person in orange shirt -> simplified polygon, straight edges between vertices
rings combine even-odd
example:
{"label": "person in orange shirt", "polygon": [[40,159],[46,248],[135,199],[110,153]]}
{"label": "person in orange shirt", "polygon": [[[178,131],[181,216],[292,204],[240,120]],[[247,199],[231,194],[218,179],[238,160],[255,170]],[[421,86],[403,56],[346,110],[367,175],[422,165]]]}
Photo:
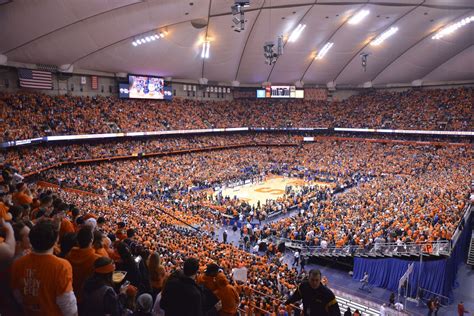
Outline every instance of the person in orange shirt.
{"label": "person in orange shirt", "polygon": [[127,236],[125,232],[125,223],[123,222],[119,222],[117,225],[118,228],[115,234],[117,239],[120,241],[121,241],[127,238]]}
{"label": "person in orange shirt", "polygon": [[11,287],[14,293],[15,298],[22,307],[24,315],[77,315],[77,302],[72,287],[72,267],[68,261],[57,257],[53,255],[53,249],[55,244],[58,240],[58,231],[56,226],[50,221],[44,221],[37,223],[31,230],[29,236],[32,247],[32,252],[18,259],[12,264],[11,277]]}
{"label": "person in orange shirt", "polygon": [[197,283],[202,285],[204,286],[211,291],[216,291],[217,287],[216,279],[218,275],[221,275],[225,277],[223,273],[224,272],[219,271],[219,266],[214,263],[210,263],[212,264],[208,264],[206,269],[204,275],[199,275],[197,279]]}
{"label": "person in orange shirt", "polygon": [[163,283],[166,277],[166,272],[161,262],[158,252],[153,252],[149,257],[146,262],[149,273],[150,279],[150,283],[152,290],[153,297],[155,297],[161,290],[163,286]]}
{"label": "person in orange shirt", "polygon": [[92,231],[89,227],[85,226],[78,231],[77,236],[76,236],[78,247],[73,247],[66,257],[67,260],[71,263],[73,271],[73,287],[79,303],[81,299],[81,293],[83,285],[86,279],[92,275],[94,271],[94,261],[100,257],[92,247],[93,237]]}
{"label": "person in orange shirt", "polygon": [[106,257],[109,258],[109,255],[105,246],[104,239],[104,234],[101,232],[96,230],[93,234],[94,238],[93,239],[93,247],[96,253],[102,257]]}
{"label": "person in orange shirt", "polygon": [[16,188],[17,192],[13,193],[12,200],[15,205],[28,205],[32,203],[33,199],[30,191],[25,183],[19,183]]}
{"label": "person in orange shirt", "polygon": [[218,312],[218,316],[236,316],[237,310],[240,300],[238,293],[234,286],[230,285],[227,279],[224,274],[221,273],[216,276],[216,282],[217,288],[213,293],[220,299],[222,304],[222,308]]}

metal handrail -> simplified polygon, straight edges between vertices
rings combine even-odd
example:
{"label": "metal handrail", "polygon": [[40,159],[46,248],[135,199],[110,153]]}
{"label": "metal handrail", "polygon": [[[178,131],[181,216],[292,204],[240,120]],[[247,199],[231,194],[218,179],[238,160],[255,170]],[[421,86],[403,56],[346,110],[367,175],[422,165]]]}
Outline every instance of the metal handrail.
{"label": "metal handrail", "polygon": [[[455,231],[451,240],[451,250],[453,250],[458,240],[461,235],[462,231],[461,226],[461,222],[463,221],[460,221]],[[463,217],[462,218],[464,221],[464,223],[467,223],[471,213],[471,203],[468,203],[465,208]]]}
{"label": "metal handrail", "polygon": [[342,247],[330,246],[326,247],[316,246],[308,246],[305,241],[293,240],[282,238],[277,238],[278,242],[284,242],[286,247],[293,248],[301,250],[302,254],[311,255],[356,255],[354,256],[366,255],[370,256],[377,255],[418,255],[422,254],[433,255],[442,255],[449,256],[451,252],[451,243],[447,240],[443,240],[431,242],[415,243],[415,242],[399,244],[395,243],[372,243],[369,248],[358,245],[347,245]]}
{"label": "metal handrail", "polygon": [[419,299],[426,299],[423,294],[426,293],[427,293],[430,299],[434,297],[435,298],[439,298],[440,300],[440,304],[446,306],[448,306],[450,302],[450,298],[446,296],[436,293],[420,287],[418,290],[418,294],[420,295]]}

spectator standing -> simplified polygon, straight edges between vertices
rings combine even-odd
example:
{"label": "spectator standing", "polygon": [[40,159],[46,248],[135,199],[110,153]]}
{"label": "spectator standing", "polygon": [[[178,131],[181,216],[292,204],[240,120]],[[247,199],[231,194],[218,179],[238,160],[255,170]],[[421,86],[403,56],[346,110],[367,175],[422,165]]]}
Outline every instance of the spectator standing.
{"label": "spectator standing", "polygon": [[34,226],[31,230],[29,236],[32,247],[32,252],[18,259],[13,263],[11,273],[11,286],[16,299],[22,306],[24,315],[77,315],[77,304],[72,285],[73,274],[71,264],[66,260],[57,257],[53,255],[54,246],[58,239],[58,228],[50,221],[41,221]]}
{"label": "spectator standing", "polygon": [[94,274],[85,281],[82,296],[82,301],[80,311],[80,315],[88,316],[103,315],[120,316],[121,312],[121,308],[118,297],[114,290],[112,280],[112,275],[115,270],[115,266],[112,260],[107,257],[99,257],[94,263]]}
{"label": "spectator standing", "polygon": [[308,280],[302,282],[291,296],[285,303],[285,305],[291,304],[301,300],[303,301],[303,305],[304,315],[315,316],[337,316],[341,315],[340,309],[334,294],[329,288],[321,284],[321,271],[313,269],[309,272],[309,276]]}
{"label": "spectator standing", "polygon": [[85,280],[94,274],[94,262],[100,257],[92,246],[93,240],[93,235],[92,231],[89,227],[85,226],[77,232],[77,241],[78,247],[73,247],[66,257],[66,259],[70,262],[73,269],[73,287],[79,303],[81,300],[82,290]]}
{"label": "spectator standing", "polygon": [[460,301],[459,305],[458,303],[458,316],[462,316],[466,313],[469,313],[469,311],[465,310],[463,303],[463,301]]}

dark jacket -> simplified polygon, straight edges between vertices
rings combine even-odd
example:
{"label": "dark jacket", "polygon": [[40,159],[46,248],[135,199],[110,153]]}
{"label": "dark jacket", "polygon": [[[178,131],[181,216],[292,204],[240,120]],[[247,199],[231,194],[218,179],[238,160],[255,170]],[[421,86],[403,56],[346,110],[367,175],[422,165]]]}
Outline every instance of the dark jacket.
{"label": "dark jacket", "polygon": [[82,301],[79,307],[79,315],[96,316],[100,316],[108,314],[114,316],[120,316],[122,309],[117,295],[112,287],[107,285],[100,279],[93,276],[85,281],[82,296]]}
{"label": "dark jacket", "polygon": [[314,289],[309,285],[308,281],[303,281],[298,287],[291,297],[289,298],[285,304],[292,304],[300,300],[303,300],[303,307],[305,315],[316,316],[340,316],[341,314],[338,304],[336,300],[335,296],[330,289],[321,284],[318,288]]}
{"label": "dark jacket", "polygon": [[165,312],[166,316],[202,316],[204,307],[204,295],[200,286],[192,279],[183,275],[181,272],[174,272],[168,279],[162,291],[162,296],[160,306]]}

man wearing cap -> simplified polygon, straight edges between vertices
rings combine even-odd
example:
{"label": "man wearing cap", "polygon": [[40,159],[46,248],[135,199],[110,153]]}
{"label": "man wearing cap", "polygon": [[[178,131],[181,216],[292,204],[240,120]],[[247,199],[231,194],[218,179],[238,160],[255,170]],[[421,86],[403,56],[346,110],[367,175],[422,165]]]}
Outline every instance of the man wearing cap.
{"label": "man wearing cap", "polygon": [[83,299],[80,305],[80,315],[108,315],[117,316],[121,315],[121,309],[118,297],[112,286],[112,275],[115,270],[115,266],[112,259],[105,257],[100,257],[94,261],[94,274],[85,281],[82,294]]}
{"label": "man wearing cap", "polygon": [[218,269],[220,269],[218,265],[214,263],[210,263],[212,264],[208,264],[206,269],[204,273],[204,275],[199,275],[197,279],[197,283],[202,285],[206,287],[208,289],[213,292],[217,289],[217,285],[216,280],[217,280],[217,276],[220,275],[224,276],[223,272]]}
{"label": "man wearing cap", "polygon": [[321,284],[321,271],[314,269],[309,272],[309,278],[301,283],[290,298],[285,303],[285,305],[292,304],[302,299],[303,303],[304,315],[313,316],[340,316],[341,314],[339,307],[334,294],[329,288]]}

